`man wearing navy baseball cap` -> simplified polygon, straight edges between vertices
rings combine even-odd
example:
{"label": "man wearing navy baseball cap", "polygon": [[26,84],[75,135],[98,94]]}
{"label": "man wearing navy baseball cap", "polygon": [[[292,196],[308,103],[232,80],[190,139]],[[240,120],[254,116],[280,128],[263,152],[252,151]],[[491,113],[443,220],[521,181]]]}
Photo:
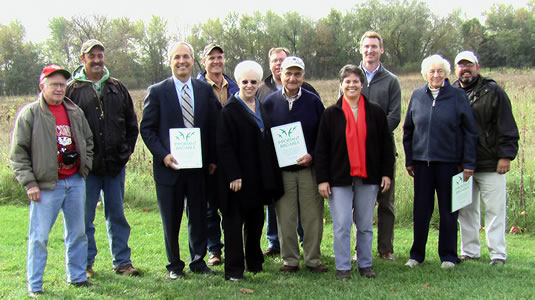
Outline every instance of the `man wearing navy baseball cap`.
{"label": "man wearing navy baseball cap", "polygon": [[11,145],[10,162],[18,182],[24,186],[30,201],[29,214],[29,229],[27,263],[27,287],[30,298],[43,293],[43,275],[47,259],[48,236],[60,210],[63,214],[65,231],[66,265],[67,283],[79,287],[86,287],[91,285],[87,280],[85,271],[87,259],[87,240],[84,223],[85,191],[85,179],[92,165],[93,147],[92,133],[81,109],[65,96],[66,83],[71,74],[58,65],[50,65],[44,68],[40,76],[40,94],[37,100],[23,107],[17,117]]}

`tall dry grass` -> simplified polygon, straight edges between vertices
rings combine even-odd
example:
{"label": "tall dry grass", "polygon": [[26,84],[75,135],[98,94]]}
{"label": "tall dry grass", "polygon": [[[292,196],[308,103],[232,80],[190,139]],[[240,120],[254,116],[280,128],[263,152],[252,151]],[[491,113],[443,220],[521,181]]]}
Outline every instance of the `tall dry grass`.
{"label": "tall dry grass", "polygon": [[[523,70],[502,69],[498,70],[482,70],[481,74],[494,78],[506,91],[511,99],[514,115],[520,130],[521,137],[518,157],[512,162],[512,169],[508,174],[508,223],[523,228],[533,228],[535,220],[529,216],[535,213],[535,192],[533,176],[535,168],[535,135],[534,131],[535,125],[535,86],[535,70]],[[35,99],[35,95],[21,97],[0,97],[0,180],[0,203],[27,203],[23,191],[14,180],[8,166],[8,155],[10,139],[16,114],[23,105]],[[420,74],[409,74],[400,76],[402,91],[402,119],[395,133],[396,144],[399,154],[396,164],[396,207],[398,222],[402,224],[408,224],[412,222],[412,179],[405,173],[403,148],[401,143],[402,133],[401,125],[403,122],[407,105],[413,90],[423,85],[424,81]],[[140,137],[137,143],[136,150],[127,166],[126,205],[151,209],[157,209],[152,171],[152,156],[143,143]],[[326,107],[332,104],[336,101],[338,94],[338,80],[309,81],[320,94]],[[141,120],[145,90],[135,90],[131,93],[139,120]],[[455,81],[455,76],[451,75],[450,79]]]}

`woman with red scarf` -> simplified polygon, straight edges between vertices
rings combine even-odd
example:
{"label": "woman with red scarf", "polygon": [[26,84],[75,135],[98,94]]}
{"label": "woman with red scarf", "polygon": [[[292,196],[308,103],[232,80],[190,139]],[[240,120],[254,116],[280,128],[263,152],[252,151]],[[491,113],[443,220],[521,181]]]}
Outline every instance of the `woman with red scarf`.
{"label": "woman with red scarf", "polygon": [[340,84],[343,94],[336,103],[325,110],[320,125],[316,147],[316,174],[319,193],[328,199],[333,225],[336,279],[350,279],[351,261],[351,228],[354,213],[357,227],[358,268],[360,275],[373,279],[376,275],[372,267],[372,256],[371,251],[373,236],[372,224],[376,199],[379,188],[385,193],[390,187],[394,161],[392,141],[385,114],[379,106],[370,102],[360,93],[365,76],[358,66],[346,65],[340,71]]}

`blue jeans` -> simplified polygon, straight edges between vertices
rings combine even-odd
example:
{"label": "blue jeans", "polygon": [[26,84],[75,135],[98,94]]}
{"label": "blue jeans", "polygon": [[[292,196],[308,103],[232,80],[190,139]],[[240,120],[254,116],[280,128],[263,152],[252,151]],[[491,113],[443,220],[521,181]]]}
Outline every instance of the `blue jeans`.
{"label": "blue jeans", "polygon": [[372,267],[372,260],[373,222],[374,211],[377,194],[379,189],[379,185],[373,184],[363,184],[362,179],[354,176],[352,186],[337,186],[331,187],[332,193],[329,198],[329,207],[332,218],[333,226],[333,245],[335,256],[336,270],[351,270],[351,253],[350,236],[353,219],[356,219],[357,231],[357,240],[358,268]]}
{"label": "blue jeans", "polygon": [[73,283],[86,281],[87,238],[85,234],[83,217],[84,213],[85,180],[77,173],[65,179],[58,180],[54,190],[40,190],[40,202],[31,201],[29,211],[29,232],[27,266],[27,277],[28,291],[42,291],[44,269],[47,261],[47,251],[48,237],[60,210],[63,214],[64,224],[64,237],[66,252],[65,258],[67,281]]}
{"label": "blue jeans", "polygon": [[267,226],[266,230],[266,234],[268,241],[268,247],[273,249],[277,251],[280,251],[280,245],[278,237],[278,232],[276,215],[275,208],[274,204],[271,204],[267,206],[266,220]]}
{"label": "blue jeans", "polygon": [[222,254],[221,248],[222,249],[224,245],[221,241],[221,218],[218,212],[218,208],[215,204],[215,200],[217,196],[215,191],[217,190],[216,178],[215,175],[209,175],[207,179],[207,185],[208,183],[207,192],[207,249],[210,254]]}
{"label": "blue jeans", "polygon": [[125,217],[123,208],[125,177],[125,168],[123,168],[117,176],[98,176],[91,173],[87,176],[86,189],[85,224],[88,241],[87,261],[87,265],[93,265],[97,254],[97,248],[94,236],[95,232],[95,228],[93,223],[95,218],[95,212],[101,191],[103,191],[103,197],[102,201],[106,223],[109,246],[113,259],[113,268],[117,268],[131,263],[130,257],[131,251],[128,245],[128,241],[130,233],[130,227]]}

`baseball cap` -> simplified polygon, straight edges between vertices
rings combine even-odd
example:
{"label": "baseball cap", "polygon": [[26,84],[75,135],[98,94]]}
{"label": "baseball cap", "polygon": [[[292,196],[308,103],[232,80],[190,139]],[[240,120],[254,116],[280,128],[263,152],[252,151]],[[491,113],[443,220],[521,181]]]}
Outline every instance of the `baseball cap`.
{"label": "baseball cap", "polygon": [[455,58],[455,64],[458,64],[460,60],[465,60],[473,63],[478,64],[478,60],[474,53],[471,51],[461,51]]}
{"label": "baseball cap", "polygon": [[223,53],[224,53],[223,48],[217,44],[215,43],[211,43],[206,46],[205,47],[202,54],[202,58],[204,58],[210,54],[213,49],[217,48]]}
{"label": "baseball cap", "polygon": [[52,74],[59,73],[64,76],[67,80],[71,78],[71,73],[66,70],[62,67],[54,64],[51,65],[47,66],[45,66],[40,76],[40,83],[46,78],[52,75]]}
{"label": "baseball cap", "polygon": [[286,69],[292,67],[297,67],[303,70],[305,69],[305,65],[302,59],[298,57],[294,56],[288,56],[290,57],[285,58],[281,65],[281,69]]}
{"label": "baseball cap", "polygon": [[81,48],[81,55],[83,55],[89,52],[90,52],[93,47],[98,46],[102,48],[104,50],[105,48],[103,44],[99,41],[95,39],[90,39],[83,43],[82,47]]}

